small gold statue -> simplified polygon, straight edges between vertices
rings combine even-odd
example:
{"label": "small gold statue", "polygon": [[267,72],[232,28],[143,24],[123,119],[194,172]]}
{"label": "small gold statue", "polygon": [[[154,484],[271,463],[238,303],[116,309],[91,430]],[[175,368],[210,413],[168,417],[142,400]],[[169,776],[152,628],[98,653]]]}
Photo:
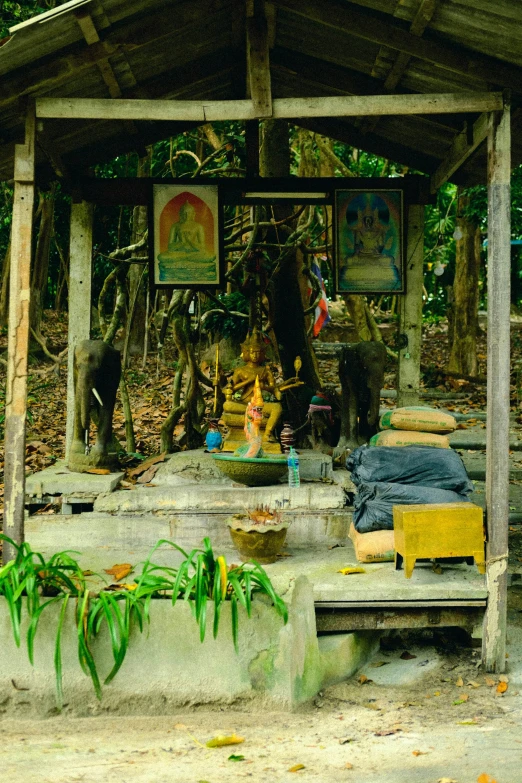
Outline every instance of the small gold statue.
{"label": "small gold statue", "polygon": [[273,437],[273,431],[282,414],[281,396],[283,391],[302,384],[298,377],[301,361],[298,356],[295,362],[296,377],[277,386],[271,368],[264,364],[266,357],[266,348],[259,330],[255,327],[251,334],[241,346],[242,350],[241,356],[245,363],[235,371],[224,391],[226,400],[224,404],[222,419],[230,430],[225,439],[224,449],[234,451],[245,441],[242,433],[246,408],[252,397],[257,383],[263,396],[263,418],[260,426],[263,448],[266,453],[280,453],[280,445]]}

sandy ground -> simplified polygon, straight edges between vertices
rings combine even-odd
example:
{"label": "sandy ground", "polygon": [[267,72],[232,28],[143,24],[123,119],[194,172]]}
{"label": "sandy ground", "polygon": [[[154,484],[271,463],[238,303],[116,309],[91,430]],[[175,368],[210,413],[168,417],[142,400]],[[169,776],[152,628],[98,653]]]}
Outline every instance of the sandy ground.
{"label": "sandy ground", "polygon": [[[461,645],[457,633],[449,631],[390,638],[372,660],[349,681],[330,687],[299,712],[290,714],[240,712],[231,707],[214,710],[193,710],[166,717],[120,717],[104,715],[86,719],[73,719],[64,715],[42,721],[6,720],[0,723],[0,776],[7,783],[217,783],[247,779],[272,783],[293,783],[297,780],[330,783],[433,783],[455,781],[459,783],[522,783],[522,690],[522,634],[518,590],[512,600],[507,687],[504,693],[497,692],[499,677],[486,675],[479,668],[479,652]],[[243,743],[211,750],[204,744],[215,736],[236,733],[245,739]]]}

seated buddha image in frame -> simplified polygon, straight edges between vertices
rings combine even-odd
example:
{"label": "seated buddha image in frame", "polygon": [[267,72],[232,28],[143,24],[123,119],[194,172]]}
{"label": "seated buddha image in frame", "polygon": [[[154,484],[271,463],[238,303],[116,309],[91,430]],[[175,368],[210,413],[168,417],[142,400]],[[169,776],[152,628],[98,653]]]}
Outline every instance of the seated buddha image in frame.
{"label": "seated buddha image in frame", "polygon": [[341,293],[404,293],[403,246],[403,195],[402,190],[385,190],[336,190],[335,196],[336,276],[336,292]]}
{"label": "seated buddha image in frame", "polygon": [[215,287],[221,284],[218,186],[197,185],[191,186],[181,185],[153,185],[153,278],[155,286],[168,286],[177,288],[192,287]]}

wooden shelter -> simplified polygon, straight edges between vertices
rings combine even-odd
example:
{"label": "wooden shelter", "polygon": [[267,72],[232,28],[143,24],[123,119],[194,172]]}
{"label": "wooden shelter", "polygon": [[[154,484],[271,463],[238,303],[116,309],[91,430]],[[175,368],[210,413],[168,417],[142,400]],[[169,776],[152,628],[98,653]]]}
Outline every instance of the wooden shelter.
{"label": "wooden shelter", "polygon": [[[522,53],[519,42],[522,4],[499,0],[339,0],[72,0],[13,28],[0,45],[0,177],[15,181],[11,270],[6,440],[5,532],[16,539],[23,537],[26,388],[33,202],[35,185],[57,177],[67,183],[75,197],[72,211],[70,313],[77,321],[90,294],[92,207],[75,186],[92,165],[204,123],[220,120],[284,119],[406,165],[429,176],[432,192],[449,179],[464,185],[489,182],[488,365],[488,472],[487,476],[488,586],[484,657],[487,669],[502,671],[505,664],[508,502],[510,207],[510,168],[522,161],[522,113],[516,106],[522,94]],[[402,329],[412,338],[407,353],[401,350],[402,376],[415,398],[419,380],[418,362],[407,362],[420,335],[422,254],[409,264],[410,295],[402,309]],[[408,215],[416,247],[422,235],[422,207],[412,204]],[[75,339],[82,336],[80,326],[73,333]]]}

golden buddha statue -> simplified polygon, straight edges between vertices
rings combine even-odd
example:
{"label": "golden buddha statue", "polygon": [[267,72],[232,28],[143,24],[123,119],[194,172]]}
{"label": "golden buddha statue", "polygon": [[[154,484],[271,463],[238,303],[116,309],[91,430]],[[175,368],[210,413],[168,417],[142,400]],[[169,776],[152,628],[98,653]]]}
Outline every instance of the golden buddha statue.
{"label": "golden buddha statue", "polygon": [[222,419],[230,431],[225,439],[224,449],[235,451],[245,440],[243,432],[246,409],[254,394],[257,381],[263,397],[263,417],[260,427],[262,434],[263,450],[268,453],[280,453],[279,443],[271,438],[274,428],[282,415],[281,389],[277,387],[271,369],[264,364],[266,357],[266,348],[261,335],[256,327],[241,346],[241,356],[245,364],[235,370],[231,379],[225,389],[225,398]]}

